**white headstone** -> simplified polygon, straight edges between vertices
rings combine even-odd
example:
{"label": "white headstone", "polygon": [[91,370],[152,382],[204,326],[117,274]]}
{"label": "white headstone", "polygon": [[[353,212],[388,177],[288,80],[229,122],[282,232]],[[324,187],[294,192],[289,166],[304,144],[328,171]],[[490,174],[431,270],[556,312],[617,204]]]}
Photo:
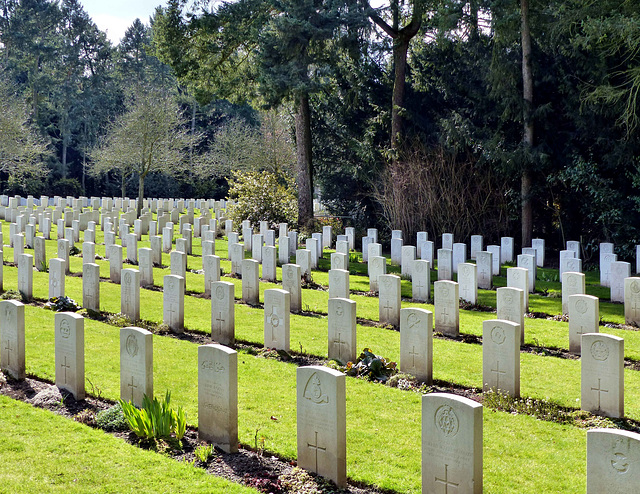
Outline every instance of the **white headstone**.
{"label": "white headstone", "polygon": [[585,275],[579,272],[564,272],[562,276],[562,314],[568,314],[568,305],[570,295],[585,294],[586,292]]}
{"label": "white headstone", "polygon": [[72,393],[76,400],[83,400],[85,396],[85,373],[84,350],[84,319],[81,315],[70,312],[57,312],[55,316],[55,382],[58,387]]}
{"label": "white headstone", "polygon": [[523,290],[524,294],[524,309],[527,313],[529,309],[529,301],[528,278],[528,270],[524,268],[513,267],[515,268],[507,268],[507,286]]}
{"label": "white headstone", "polygon": [[121,273],[121,313],[128,317],[132,321],[138,321],[140,318],[140,274],[138,270],[132,269],[123,269]]}
{"label": "white headstone", "polygon": [[350,361],[355,363],[357,354],[356,351],[356,302],[343,298],[330,298],[328,302],[328,358],[339,361],[344,364]]}
{"label": "white headstone", "polygon": [[329,283],[329,298],[342,298],[349,299],[349,271],[342,269],[332,269],[328,271]]}
{"label": "white headstone", "polygon": [[501,264],[509,263],[513,262],[514,258],[514,237],[501,237]]}
{"label": "white headstone", "polygon": [[265,348],[272,348],[288,352],[290,347],[290,293],[281,289],[268,289],[264,291],[264,344]]}
{"label": "white headstone", "polygon": [[453,269],[452,268],[453,260],[452,256],[453,254],[452,250],[446,249],[438,249],[437,254],[438,268],[437,266],[438,280],[452,280]]}
{"label": "white headstone", "polygon": [[430,265],[429,261],[419,259],[414,261],[413,260],[412,277],[412,297],[414,301],[421,302],[428,302],[430,295]]}
{"label": "white headstone", "polygon": [[471,494],[483,494],[483,409],[481,404],[467,398],[451,394],[441,393],[430,393],[422,396],[422,493]]}
{"label": "white headstone", "polygon": [[346,486],[346,394],[345,375],[339,371],[320,366],[307,366],[297,368],[297,458],[298,466],[332,480],[340,487]]}
{"label": "white headstone", "polygon": [[231,346],[235,343],[235,316],[234,293],[235,286],[233,283],[224,281],[216,281],[211,284],[211,339],[224,345]]}
{"label": "white headstone", "polygon": [[483,235],[471,235],[470,244],[470,259],[476,259],[476,253],[482,251],[483,251]]}
{"label": "white headstone", "polygon": [[244,259],[242,262],[242,298],[243,302],[252,305],[257,305],[259,302],[259,263],[252,259]]}
{"label": "white headstone", "polygon": [[630,263],[621,261],[613,261],[610,266],[611,271],[610,276],[610,292],[611,302],[617,302],[624,303],[624,280],[631,276],[631,267]]}
{"label": "white headstone", "polygon": [[582,334],[581,369],[581,409],[609,417],[620,418],[624,416],[624,339],[615,336],[597,333]]}
{"label": "white headstone", "polygon": [[300,312],[302,308],[301,273],[300,265],[292,264],[286,264],[282,266],[282,281],[283,289],[290,293],[290,308],[291,312]]}
{"label": "white headstone", "polygon": [[473,305],[477,304],[477,289],[478,285],[477,274],[477,265],[469,263],[461,263],[458,267],[458,273],[457,277],[459,286],[459,295],[461,299]]}
{"label": "white headstone", "polygon": [[624,280],[624,301],[625,323],[637,326],[640,326],[640,278],[636,277],[629,277]]}
{"label": "white headstone", "polygon": [[24,304],[15,300],[0,300],[0,367],[2,371],[8,374],[15,379],[23,379],[26,377],[25,354],[25,311]]}
{"label": "white headstone", "polygon": [[581,339],[583,334],[590,333],[599,333],[599,298],[592,296],[583,294],[581,295],[570,295],[568,302],[569,328],[569,352],[576,354],[581,353]]}
{"label": "white headstone", "polygon": [[478,288],[491,290],[493,286],[493,257],[491,253],[485,251],[481,251],[476,254]]}
{"label": "white headstone", "polygon": [[593,494],[612,493],[619,494],[637,494],[640,483],[640,434],[629,431],[613,429],[598,428],[587,431],[587,483],[586,494]]}
{"label": "white headstone", "polygon": [[520,344],[523,345],[525,340],[524,295],[524,290],[510,287],[501,287],[496,290],[497,306],[497,319],[514,322],[520,326]]}
{"label": "white headstone", "polygon": [[49,260],[49,292],[48,294],[50,299],[56,297],[61,297],[65,295],[65,263],[64,259],[54,258]]}
{"label": "white headstone", "polygon": [[459,284],[451,281],[441,280],[434,283],[434,309],[435,331],[440,332],[448,336],[458,337],[459,333]]}
{"label": "white headstone", "polygon": [[165,275],[163,283],[163,323],[167,325],[173,332],[178,333],[184,332],[184,303],[185,279],[179,276],[173,275]]}
{"label": "white headstone", "polygon": [[146,330],[135,327],[126,327],[120,329],[120,398],[125,401],[131,402],[138,407],[142,407],[144,394],[153,400],[153,334]]}
{"label": "white headstone", "polygon": [[537,267],[543,267],[545,259],[545,239],[537,238],[532,240],[532,246],[536,251],[536,259]]}
{"label": "white headstone", "polygon": [[100,265],[93,263],[83,264],[83,274],[82,278],[83,292],[83,307],[90,310],[96,311],[100,311]]}
{"label": "white headstone", "polygon": [[497,319],[483,321],[483,391],[493,390],[504,393],[516,398],[520,396],[520,325],[510,321]]}
{"label": "white headstone", "polygon": [[529,293],[533,293],[535,291],[536,269],[536,265],[534,256],[525,254],[517,255],[517,266],[524,268],[528,270],[528,289]]}
{"label": "white headstone", "polygon": [[379,321],[383,324],[389,324],[393,326],[398,326],[400,322],[401,296],[401,280],[399,276],[388,274],[390,275],[381,275],[378,277],[379,299]]}
{"label": "white headstone", "polygon": [[198,346],[198,434],[199,440],[213,443],[227,453],[234,453],[238,451],[238,381],[237,352],[225,346],[216,344]]}
{"label": "white headstone", "polygon": [[29,300],[33,299],[33,256],[29,254],[20,254],[18,261],[18,290],[24,299]]}
{"label": "white headstone", "polygon": [[400,320],[400,370],[404,373],[410,374],[427,384],[432,384],[433,338],[433,313],[425,309],[417,308],[405,308],[401,309]]}

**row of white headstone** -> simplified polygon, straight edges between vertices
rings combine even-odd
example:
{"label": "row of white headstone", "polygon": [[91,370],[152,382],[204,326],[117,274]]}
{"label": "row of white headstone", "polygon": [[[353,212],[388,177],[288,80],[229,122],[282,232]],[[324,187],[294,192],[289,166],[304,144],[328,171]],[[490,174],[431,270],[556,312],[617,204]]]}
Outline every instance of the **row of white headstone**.
{"label": "row of white headstone", "polygon": [[[466,398],[446,393],[431,393],[422,397],[422,492],[436,492],[456,488],[457,492],[482,493],[482,405]],[[296,380],[297,458],[299,466],[331,479],[341,487],[347,482],[346,399],[345,374],[320,366],[298,367]],[[223,345],[209,344],[198,347],[198,433],[201,440],[211,442],[227,452],[238,451],[238,385],[237,352]],[[639,480],[640,434],[608,429],[594,429],[587,433],[587,493],[595,494],[614,488],[613,492],[631,492]],[[144,395],[153,397],[153,335],[144,329],[129,327],[120,329],[120,397],[140,407]],[[55,317],[55,384],[80,400],[85,398],[84,319],[75,313],[57,313]],[[518,324],[501,321],[484,321],[483,374],[486,388],[510,386],[509,377],[519,378],[519,359],[511,359],[508,351],[519,354]],[[17,379],[25,378],[24,304],[8,300],[0,302],[0,324],[2,339],[1,368]],[[603,335],[583,335],[583,346],[588,347],[591,360],[600,363],[614,357],[621,361],[622,345],[609,346]],[[598,385],[589,389],[597,394],[599,403],[615,391],[598,377]],[[586,369],[583,352],[583,378],[594,369]]]}

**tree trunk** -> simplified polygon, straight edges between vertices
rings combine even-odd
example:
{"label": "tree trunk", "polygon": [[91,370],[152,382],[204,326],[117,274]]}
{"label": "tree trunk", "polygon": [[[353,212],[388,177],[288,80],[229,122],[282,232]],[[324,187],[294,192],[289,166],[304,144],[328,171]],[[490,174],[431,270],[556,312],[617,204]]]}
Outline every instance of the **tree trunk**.
{"label": "tree trunk", "polygon": [[402,136],[404,101],[407,63],[407,56],[410,39],[403,36],[400,36],[394,40],[393,54],[394,58],[395,74],[392,99],[391,145],[392,150],[397,152]]}
{"label": "tree trunk", "polygon": [[533,227],[533,218],[531,197],[532,179],[529,158],[534,142],[534,124],[532,119],[533,97],[532,50],[529,17],[529,0],[521,0],[522,69],[524,109],[523,122],[524,126],[523,143],[525,150],[525,161],[523,165],[521,180],[521,211],[522,233],[522,248],[531,246]]}
{"label": "tree trunk", "polygon": [[121,192],[123,201],[126,196],[126,177],[124,173],[122,173],[121,176]]}
{"label": "tree trunk", "polygon": [[297,158],[298,212],[298,225],[300,229],[309,225],[313,219],[313,196],[312,173],[312,153],[311,130],[311,118],[308,94],[304,93],[297,98],[297,103],[295,123]]}
{"label": "tree trunk", "polygon": [[141,212],[143,204],[144,194],[144,175],[140,174],[139,177],[139,187],[138,198],[137,211],[137,215],[138,219],[141,215]]}
{"label": "tree trunk", "polygon": [[62,178],[65,179],[67,178],[67,150],[68,148],[67,139],[65,135],[62,140],[62,158],[61,162],[62,174]]}

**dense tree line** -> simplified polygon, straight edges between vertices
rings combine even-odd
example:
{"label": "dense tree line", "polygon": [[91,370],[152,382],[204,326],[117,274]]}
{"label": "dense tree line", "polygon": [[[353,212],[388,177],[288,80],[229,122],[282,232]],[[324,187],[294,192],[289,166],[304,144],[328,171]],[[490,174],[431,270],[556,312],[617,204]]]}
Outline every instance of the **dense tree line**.
{"label": "dense tree line", "polygon": [[[118,46],[112,47],[75,0],[2,0],[0,7],[1,70],[5,79],[27,109],[30,121],[49,142],[49,186],[55,194],[73,178],[87,194],[119,194],[123,176],[113,169],[105,181],[87,175],[103,135],[129,107],[132,86],[164,91],[176,99],[185,118],[180,131],[194,138],[169,177],[161,170],[150,173],[145,184],[146,195],[225,195],[230,170],[258,161],[281,162],[239,148],[264,145],[263,110],[271,108],[279,127],[291,131],[274,149],[290,162],[280,168],[296,176],[301,224],[311,220],[311,190],[317,191],[333,213],[359,225],[383,225],[402,228],[409,235],[424,229],[434,236],[448,229],[461,239],[481,230],[490,242],[500,235],[520,231],[523,246],[539,235],[558,247],[569,239],[582,239],[587,260],[599,241],[609,240],[628,250],[639,241],[638,92],[640,88],[640,15],[632,3],[621,0],[543,2],[539,0],[389,0],[381,6],[365,0],[239,0],[206,4],[172,0],[155,14],[148,27],[136,21]],[[139,177],[134,173],[124,190],[135,196]],[[192,180],[203,169],[206,180]],[[35,187],[24,181],[11,187]],[[285,150],[291,137],[295,152]]]}

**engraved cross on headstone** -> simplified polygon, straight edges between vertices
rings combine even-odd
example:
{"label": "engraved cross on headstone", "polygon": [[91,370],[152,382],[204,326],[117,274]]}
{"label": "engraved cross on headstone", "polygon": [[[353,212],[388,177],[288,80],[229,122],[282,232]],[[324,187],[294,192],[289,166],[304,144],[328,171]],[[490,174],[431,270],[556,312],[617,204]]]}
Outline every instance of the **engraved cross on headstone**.
{"label": "engraved cross on headstone", "polygon": [[442,320],[443,324],[447,324],[448,322],[449,316],[446,305],[445,308],[444,306],[441,313],[442,315]]}
{"label": "engraved cross on headstone", "polygon": [[223,318],[223,314],[222,311],[219,311],[218,313],[218,317],[216,317],[215,321],[218,323],[216,329],[217,333],[221,335],[223,324],[225,322],[225,318]]}
{"label": "engraved cross on headstone", "polygon": [[174,302],[170,302],[168,311],[167,311],[169,314],[169,325],[173,324],[174,322],[174,314],[177,314],[177,312],[173,303]]}
{"label": "engraved cross on headstone", "polygon": [[332,341],[333,344],[338,346],[338,358],[343,361],[342,355],[342,351],[343,345],[347,345],[347,341],[343,341],[341,338],[341,333],[342,332],[338,331],[337,338]]}
{"label": "engraved cross on headstone", "polygon": [[385,299],[383,308],[386,312],[386,317],[388,318],[390,314],[390,312],[393,308],[390,304],[388,300],[386,300]]}
{"label": "engraved cross on headstone", "polygon": [[408,354],[412,356],[412,367],[416,368],[415,367],[415,358],[416,356],[420,356],[420,354],[415,351],[415,345],[412,345],[412,351]]}
{"label": "engraved cross on headstone", "polygon": [[139,386],[135,385],[134,384],[134,377],[132,374],[131,379],[131,383],[127,385],[130,388],[131,392],[131,401],[133,401],[134,388],[135,390]]}
{"label": "engraved cross on headstone", "polygon": [[310,449],[314,450],[315,462],[315,472],[318,472],[318,451],[326,451],[326,447],[320,447],[318,444],[318,433],[319,432],[315,431],[315,439],[314,444],[308,442],[307,445]]}
{"label": "engraved cross on headstone", "polygon": [[597,388],[591,387],[592,392],[593,391],[597,391],[598,393],[598,405],[597,409],[600,410],[601,406],[601,393],[604,392],[608,394],[609,390],[603,389],[601,386],[601,380],[602,379],[598,378],[598,386]]}
{"label": "engraved cross on headstone", "polygon": [[436,475],[435,480],[435,482],[438,483],[443,484],[445,488],[445,494],[449,494],[449,487],[453,487],[457,489],[459,485],[459,484],[448,480],[448,464],[445,464],[445,472],[444,479],[438,478]]}
{"label": "engraved cross on headstone", "polygon": [[64,356],[64,363],[60,365],[64,370],[64,384],[67,384],[67,378],[66,373],[67,375],[67,369],[71,368],[70,367],[67,363],[67,358],[68,357]]}
{"label": "engraved cross on headstone", "polygon": [[502,370],[501,372],[499,362],[498,360],[496,363],[496,369],[491,369],[491,373],[492,372],[496,373],[496,377],[497,381],[496,384],[496,388],[499,389],[499,383],[500,375],[502,374],[506,374],[506,371]]}
{"label": "engraved cross on headstone", "polygon": [[9,340],[7,340],[6,345],[4,349],[7,350],[7,366],[10,366],[11,356],[13,349],[12,347],[11,349],[11,341]]}

